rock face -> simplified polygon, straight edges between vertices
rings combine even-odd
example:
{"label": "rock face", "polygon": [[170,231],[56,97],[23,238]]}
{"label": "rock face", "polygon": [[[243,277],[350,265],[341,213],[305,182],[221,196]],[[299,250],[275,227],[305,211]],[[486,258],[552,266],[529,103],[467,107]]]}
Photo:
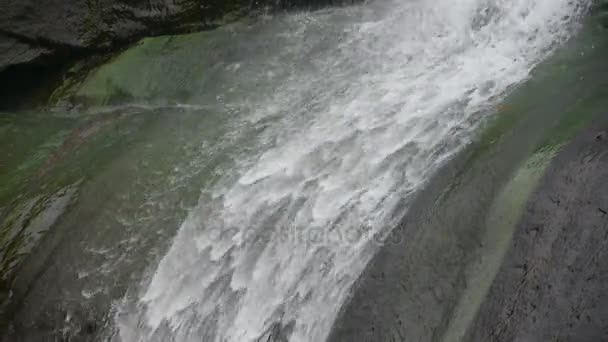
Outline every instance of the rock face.
{"label": "rock face", "polygon": [[532,197],[519,226],[511,247],[487,297],[468,332],[467,341],[606,341],[608,322],[608,257],[606,222],[608,206],[608,184],[604,181],[608,175],[608,142],[606,138],[606,124],[594,123],[557,157]]}
{"label": "rock face", "polygon": [[[599,119],[590,124],[552,160],[538,185],[530,196],[500,266],[487,291],[471,278],[454,275],[461,270],[462,257],[475,261],[475,236],[471,234],[458,240],[460,253],[450,252],[446,243],[438,238],[441,248],[430,249],[425,256],[416,245],[389,245],[363,276],[351,302],[345,309],[328,341],[336,342],[371,341],[486,341],[491,342],[522,341],[608,341],[608,250],[607,246],[608,190],[608,136],[606,119]],[[421,218],[413,214],[409,229],[421,224],[426,232],[435,218],[424,214]],[[468,217],[440,221],[458,232],[463,221],[469,226]],[[468,314],[472,319],[464,324],[457,323]],[[479,297],[467,295],[466,287]],[[441,209],[434,209],[439,216],[444,215]],[[401,231],[399,236],[408,238],[408,234]],[[428,242],[424,248],[437,247]],[[420,238],[416,244],[426,244]]]}
{"label": "rock face", "polygon": [[42,3],[31,0],[17,1],[3,0],[0,6],[0,70],[12,65],[32,62],[53,56],[57,58],[90,51],[102,51],[143,36],[208,28],[216,24],[217,20],[230,13],[262,6],[283,7],[321,4],[321,1],[307,0],[286,1],[216,0],[100,0],[75,0],[71,1],[55,0],[46,0]]}
{"label": "rock face", "polygon": [[241,14],[253,9],[267,7],[275,9],[283,9],[294,7],[329,5],[346,1],[338,0],[127,0],[46,0],[42,1],[28,0],[0,0],[0,85],[4,89],[0,100],[5,100],[19,94],[48,73],[59,69],[70,62],[82,57],[111,50],[145,36],[194,31],[212,27],[218,24],[221,19],[231,14]]}

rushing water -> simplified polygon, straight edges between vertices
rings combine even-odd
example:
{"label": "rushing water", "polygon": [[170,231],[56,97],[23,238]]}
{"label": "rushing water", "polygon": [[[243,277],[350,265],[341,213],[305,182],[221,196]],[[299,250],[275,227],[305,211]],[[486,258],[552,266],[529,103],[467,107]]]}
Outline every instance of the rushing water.
{"label": "rushing water", "polygon": [[[281,39],[280,51],[265,72],[272,81],[272,96],[256,99],[253,105],[228,125],[231,138],[256,132],[245,155],[210,188],[203,189],[197,207],[191,210],[157,268],[142,284],[138,299],[117,304],[115,339],[125,341],[253,341],[275,333],[278,326],[291,341],[324,341],[350,288],[379,246],[377,237],[387,233],[403,215],[413,195],[439,166],[467,143],[476,127],[511,87],[526,79],[530,70],[570,35],[589,0],[403,0],[383,1],[351,7],[271,18],[265,23],[276,36],[258,39]],[[241,66],[235,63],[228,68],[235,70]]]}

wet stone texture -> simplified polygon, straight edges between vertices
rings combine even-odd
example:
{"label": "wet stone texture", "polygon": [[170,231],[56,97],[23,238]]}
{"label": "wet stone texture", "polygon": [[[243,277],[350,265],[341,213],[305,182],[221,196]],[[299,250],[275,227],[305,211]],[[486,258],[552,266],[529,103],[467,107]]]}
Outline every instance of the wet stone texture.
{"label": "wet stone texture", "polygon": [[515,234],[512,246],[474,323],[470,328],[468,341],[608,341],[608,135],[605,127],[597,125],[591,127],[568,146],[556,157],[538,188],[532,196]]}
{"label": "wet stone texture", "polygon": [[19,102],[14,98],[22,98],[24,93],[43,86],[52,88],[70,64],[89,56],[102,54],[116,50],[143,37],[190,32],[213,28],[224,22],[263,8],[282,10],[293,8],[309,8],[348,3],[352,0],[190,0],[70,0],[21,1],[1,0],[0,5],[0,87],[6,88],[0,95],[0,108],[14,108]]}
{"label": "wet stone texture", "polygon": [[[482,222],[474,218],[487,210],[483,205],[477,204],[468,209],[454,205],[466,200],[456,201],[443,208],[439,206],[424,213],[411,215],[403,230],[407,236],[418,236],[414,245],[404,244],[386,247],[370,265],[356,286],[351,301],[346,305],[331,334],[330,341],[561,341],[608,341],[608,126],[602,118],[603,124],[593,123],[559,152],[530,196],[520,219],[516,225],[512,241],[489,290],[463,336],[455,337],[446,334],[463,290],[478,285],[468,283],[462,268],[482,243],[476,236],[474,227]],[[423,208],[436,201],[431,198],[422,197],[419,201]],[[482,201],[493,196],[478,192]],[[432,243],[420,237],[434,235]],[[410,231],[416,226],[424,226],[416,233]],[[468,213],[460,215],[449,212]]]}

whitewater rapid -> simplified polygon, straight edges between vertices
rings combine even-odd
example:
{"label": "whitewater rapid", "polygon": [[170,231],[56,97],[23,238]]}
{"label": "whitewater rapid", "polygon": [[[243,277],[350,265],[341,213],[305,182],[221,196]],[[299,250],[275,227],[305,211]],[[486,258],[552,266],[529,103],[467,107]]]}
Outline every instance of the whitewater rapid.
{"label": "whitewater rapid", "polygon": [[[527,79],[532,69],[572,33],[590,0],[389,0],[311,13],[292,14],[266,20],[281,20],[284,31],[274,33],[292,42],[283,48],[298,60],[276,60],[283,68],[265,70],[283,74],[273,90],[273,96],[257,99],[251,109],[235,120],[232,134],[238,135],[248,127],[261,127],[251,150],[210,189],[203,189],[199,203],[182,224],[170,248],[150,278],[144,280],[137,304],[118,305],[116,341],[255,341],[281,328],[290,341],[324,341],[350,288],[381,244],[378,237],[388,233],[405,213],[412,196],[442,164],[469,142],[480,122],[495,112],[493,108],[513,86]],[[240,64],[227,66],[228,71],[240,68]]]}

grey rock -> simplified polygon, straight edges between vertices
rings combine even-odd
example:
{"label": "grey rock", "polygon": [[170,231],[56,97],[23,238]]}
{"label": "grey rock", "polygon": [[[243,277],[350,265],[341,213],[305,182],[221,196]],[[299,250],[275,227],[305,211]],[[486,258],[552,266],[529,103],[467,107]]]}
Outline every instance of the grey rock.
{"label": "grey rock", "polygon": [[[605,125],[593,124],[558,155],[549,169],[539,187],[532,196],[520,223],[511,247],[487,297],[470,329],[466,340],[473,341],[608,341],[608,267],[607,228],[608,184],[605,180],[608,175],[608,142],[605,138]],[[524,270],[518,269],[513,265],[527,265]]]}

